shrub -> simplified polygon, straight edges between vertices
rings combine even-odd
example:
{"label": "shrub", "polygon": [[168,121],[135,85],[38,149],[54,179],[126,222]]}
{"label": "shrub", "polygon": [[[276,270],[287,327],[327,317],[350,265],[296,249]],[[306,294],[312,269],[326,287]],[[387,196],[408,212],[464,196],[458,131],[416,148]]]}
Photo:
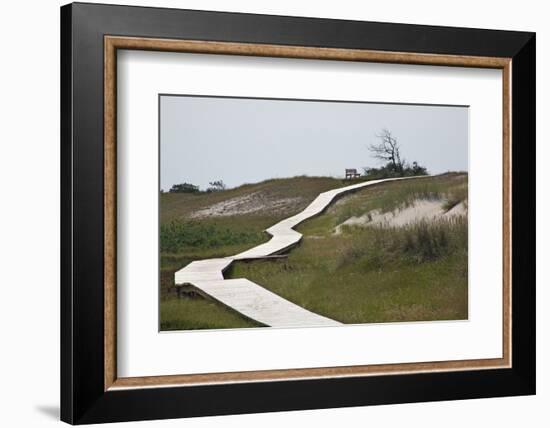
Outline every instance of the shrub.
{"label": "shrub", "polygon": [[169,192],[172,193],[190,193],[195,194],[200,192],[199,187],[190,183],[183,183],[179,184],[175,184],[170,188]]}
{"label": "shrub", "polygon": [[367,167],[363,168],[365,177],[369,179],[380,179],[404,177],[428,175],[428,171],[425,167],[421,166],[416,161],[411,164],[405,163],[395,165],[390,162],[379,168],[371,168]]}
{"label": "shrub", "polygon": [[425,167],[420,166],[415,160],[412,165],[412,167],[410,167],[411,172],[413,176],[425,175],[429,174],[427,172],[427,168]]}
{"label": "shrub", "polygon": [[207,193],[218,192],[226,190],[226,186],[224,182],[221,180],[216,180],[218,181],[209,182],[210,187],[208,187],[206,191]]}

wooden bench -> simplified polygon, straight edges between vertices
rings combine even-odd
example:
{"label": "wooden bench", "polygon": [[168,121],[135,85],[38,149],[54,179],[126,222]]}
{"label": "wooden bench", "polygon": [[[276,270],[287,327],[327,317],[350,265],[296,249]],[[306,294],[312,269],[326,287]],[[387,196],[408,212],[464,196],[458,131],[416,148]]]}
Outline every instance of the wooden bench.
{"label": "wooden bench", "polygon": [[345,169],[345,179],[352,179],[357,178],[361,176],[361,174],[356,171],[358,170],[354,168],[352,169]]}

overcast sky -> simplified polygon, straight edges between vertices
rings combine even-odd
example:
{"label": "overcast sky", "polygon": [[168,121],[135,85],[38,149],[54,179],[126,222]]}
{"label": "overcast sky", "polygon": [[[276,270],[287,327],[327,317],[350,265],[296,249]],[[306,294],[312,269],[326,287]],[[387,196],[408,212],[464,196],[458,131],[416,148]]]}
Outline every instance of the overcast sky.
{"label": "overcast sky", "polygon": [[222,180],[230,187],[277,177],[289,177],[299,175],[342,177],[346,168],[356,168],[362,172],[362,168],[381,165],[366,148],[377,141],[376,135],[384,128],[389,129],[400,144],[402,157],[409,162],[416,161],[433,173],[468,169],[468,107],[460,107],[361,103],[213,98],[162,95],[161,99],[160,122],[160,168],[161,188],[167,190],[175,183],[187,182],[198,185],[204,190],[210,181]]}

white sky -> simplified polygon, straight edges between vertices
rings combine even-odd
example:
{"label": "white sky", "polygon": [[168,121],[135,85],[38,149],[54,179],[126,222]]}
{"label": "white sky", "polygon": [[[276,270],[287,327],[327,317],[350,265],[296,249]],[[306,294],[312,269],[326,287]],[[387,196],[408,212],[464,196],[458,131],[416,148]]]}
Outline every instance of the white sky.
{"label": "white sky", "polygon": [[249,99],[162,95],[160,105],[160,172],[161,188],[167,190],[175,183],[189,182],[198,185],[204,190],[210,181],[222,180],[230,187],[277,177],[289,177],[299,175],[342,177],[346,168],[356,168],[362,173],[362,167],[381,165],[367,149],[370,144],[379,142],[375,135],[385,128],[389,129],[400,144],[402,157],[411,163],[416,160],[432,173],[468,169],[468,107],[305,101]]}

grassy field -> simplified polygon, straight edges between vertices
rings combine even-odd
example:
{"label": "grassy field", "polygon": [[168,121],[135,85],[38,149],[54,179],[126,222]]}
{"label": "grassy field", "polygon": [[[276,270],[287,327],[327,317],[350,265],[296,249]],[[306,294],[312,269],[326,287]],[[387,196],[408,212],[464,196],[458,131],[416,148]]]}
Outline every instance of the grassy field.
{"label": "grassy field", "polygon": [[[290,251],[288,259],[234,263],[225,278],[247,278],[312,311],[346,323],[425,320],[467,319],[467,220],[455,219],[434,224],[422,223],[402,228],[345,226],[339,235],[334,234],[335,227],[351,217],[360,216],[375,210],[386,212],[402,209],[418,199],[442,200],[446,210],[467,199],[467,176],[463,174],[449,174],[444,176],[383,184],[362,190],[335,203],[323,214],[300,225],[297,229],[305,235],[302,243]],[[325,177],[296,177],[287,179],[276,179],[211,194],[161,194],[161,330],[254,327],[259,325],[218,303],[200,298],[190,299],[177,299],[173,286],[173,273],[193,260],[232,255],[269,240],[263,230],[281,220],[302,210],[321,192],[351,183]]]}
{"label": "grassy field", "polygon": [[203,329],[236,328],[251,327],[261,327],[262,325],[246,318],[237,312],[222,306],[216,302],[203,299],[182,299],[166,298],[161,301],[161,326],[162,330]]}
{"label": "grassy field", "polygon": [[236,262],[227,274],[228,278],[246,277],[291,301],[312,311],[345,323],[364,323],[431,320],[466,319],[468,315],[468,273],[467,266],[468,242],[467,221],[464,216],[435,222],[422,222],[404,227],[373,227],[345,226],[339,235],[334,234],[335,227],[352,216],[360,216],[375,210],[382,212],[398,211],[419,199],[440,200],[447,209],[467,199],[467,176],[463,174],[450,174],[444,176],[384,184],[360,191],[337,202],[323,214],[302,224],[297,228],[304,236],[302,243],[290,252],[287,259],[270,261]]}
{"label": "grassy field", "polygon": [[[220,304],[197,299],[177,299],[174,287],[174,273],[192,261],[233,255],[266,241],[270,238],[263,230],[277,222],[302,210],[321,192],[349,184],[349,182],[327,177],[296,177],[284,179],[274,179],[255,184],[249,184],[222,192],[194,194],[176,193],[164,193],[160,195],[160,277],[161,283],[160,298],[161,330],[255,327],[256,323],[243,317]],[[208,215],[207,211],[211,206],[221,206],[221,215]],[[197,213],[206,212],[205,214],[197,218]],[[228,208],[223,211],[224,203]]]}

